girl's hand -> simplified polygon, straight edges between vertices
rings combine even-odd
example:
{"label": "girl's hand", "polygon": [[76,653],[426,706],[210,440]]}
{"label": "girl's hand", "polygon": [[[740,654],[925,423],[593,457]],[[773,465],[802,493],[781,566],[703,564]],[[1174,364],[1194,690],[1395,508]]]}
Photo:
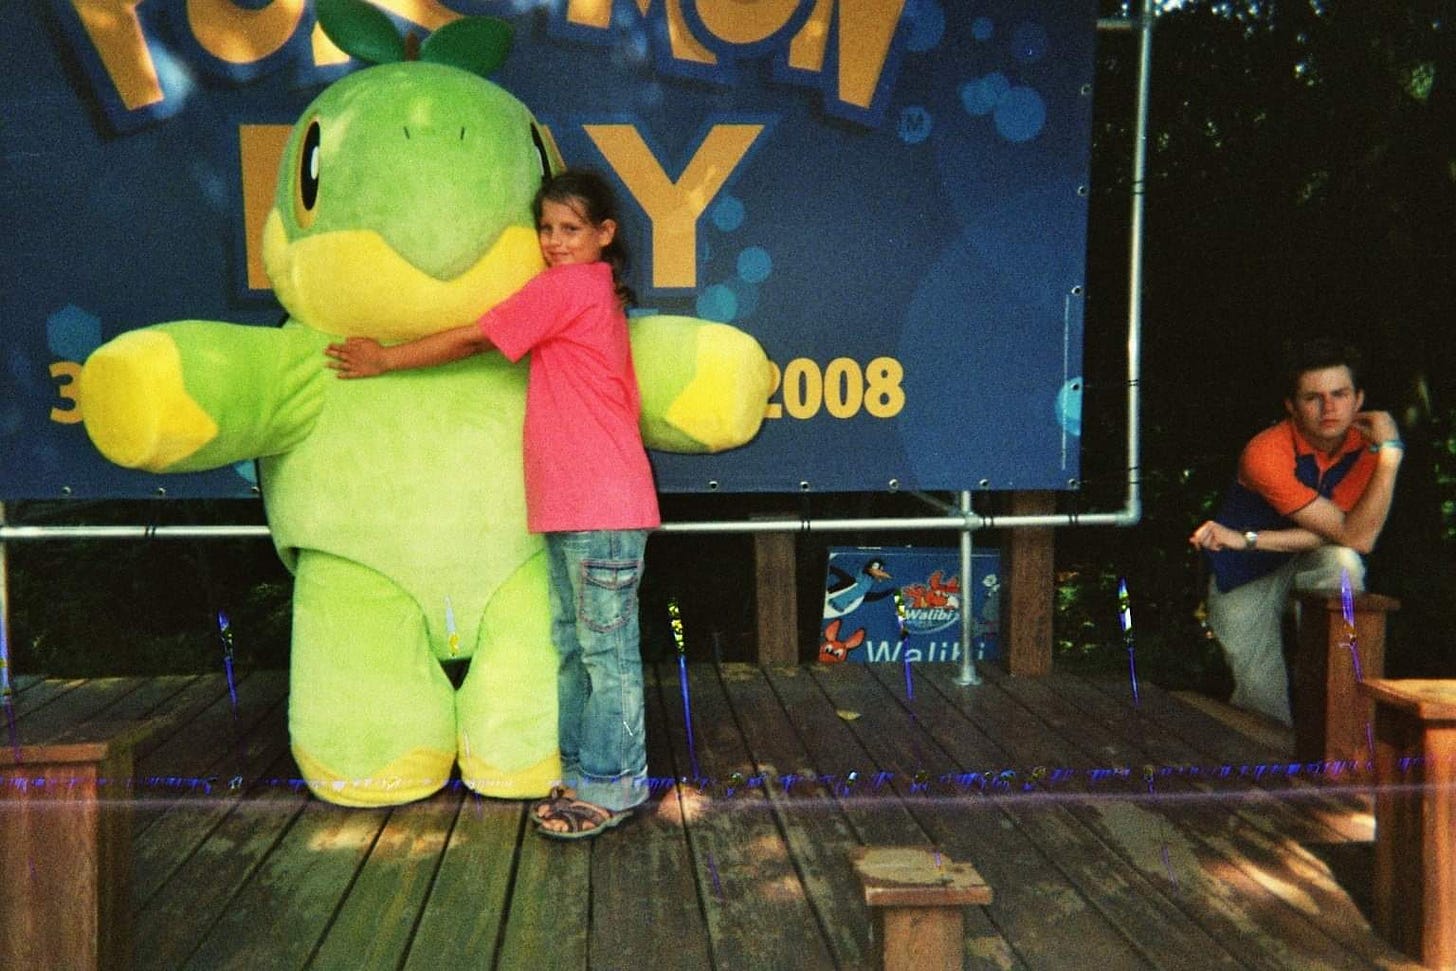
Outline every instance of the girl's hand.
{"label": "girl's hand", "polygon": [[337,371],[340,378],[349,379],[377,376],[389,370],[385,348],[372,338],[352,337],[343,342],[328,345],[325,352],[331,360],[327,362],[329,367]]}

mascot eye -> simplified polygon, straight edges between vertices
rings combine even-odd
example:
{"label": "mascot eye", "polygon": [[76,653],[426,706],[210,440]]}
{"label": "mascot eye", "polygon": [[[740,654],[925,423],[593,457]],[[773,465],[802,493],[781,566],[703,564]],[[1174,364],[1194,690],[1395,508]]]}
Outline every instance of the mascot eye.
{"label": "mascot eye", "polygon": [[297,179],[296,216],[300,225],[306,227],[312,223],[318,198],[320,175],[320,126],[316,120],[310,123],[305,133],[299,156],[299,170]]}
{"label": "mascot eye", "polygon": [[532,124],[531,129],[532,140],[537,153],[541,171],[541,177],[543,181],[551,175],[551,166],[549,154],[538,125]]}

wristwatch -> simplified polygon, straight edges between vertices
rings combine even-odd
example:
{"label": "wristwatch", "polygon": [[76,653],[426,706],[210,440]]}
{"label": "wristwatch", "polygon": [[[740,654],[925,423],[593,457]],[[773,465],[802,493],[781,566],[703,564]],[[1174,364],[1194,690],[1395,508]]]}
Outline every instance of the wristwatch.
{"label": "wristwatch", "polygon": [[1258,538],[1258,532],[1253,530],[1248,530],[1243,532],[1243,537],[1245,541],[1245,550],[1255,550]]}

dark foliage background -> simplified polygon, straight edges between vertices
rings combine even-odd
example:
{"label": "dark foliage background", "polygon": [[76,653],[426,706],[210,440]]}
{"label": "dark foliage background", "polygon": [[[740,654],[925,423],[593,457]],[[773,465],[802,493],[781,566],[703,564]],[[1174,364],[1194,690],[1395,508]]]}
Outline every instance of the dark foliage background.
{"label": "dark foliage background", "polygon": [[[1456,253],[1456,53],[1445,0],[1251,0],[1164,2],[1156,20],[1147,182],[1135,187],[1130,179],[1139,36],[1130,30],[1099,32],[1086,320],[1083,490],[1059,498],[1063,511],[1117,510],[1125,496],[1129,215],[1133,192],[1146,193],[1140,396],[1142,522],[1134,528],[1068,528],[1057,533],[1056,663],[1077,669],[1126,666],[1117,618],[1116,582],[1125,577],[1131,590],[1140,675],[1171,686],[1226,693],[1227,674],[1195,618],[1203,576],[1185,537],[1215,506],[1244,440],[1280,415],[1277,360],[1283,339],[1327,331],[1351,339],[1366,350],[1368,404],[1395,412],[1408,444],[1394,511],[1370,566],[1371,587],[1404,601],[1391,620],[1387,673],[1397,676],[1450,676],[1456,669],[1456,341],[1452,340]],[[240,664],[286,667],[290,581],[265,540],[153,541],[35,542],[10,545],[10,607],[15,671],[79,676],[218,669],[217,610],[229,613]],[[661,534],[652,539],[643,596],[644,648],[649,657],[671,656],[677,647],[666,619],[669,599],[681,607],[690,659],[754,657],[754,544],[751,536]],[[734,519],[771,512],[811,518],[919,514],[924,508],[904,496],[841,495],[804,497],[663,497],[671,520]],[[11,523],[261,522],[256,502],[38,503],[11,503]],[[802,534],[797,541],[800,642],[807,658],[815,642],[828,545],[955,545],[954,533],[880,534]],[[1125,16],[1127,4],[1103,0],[1104,16]],[[995,545],[1000,537],[982,531],[975,544]],[[999,498],[979,496],[982,511]]]}

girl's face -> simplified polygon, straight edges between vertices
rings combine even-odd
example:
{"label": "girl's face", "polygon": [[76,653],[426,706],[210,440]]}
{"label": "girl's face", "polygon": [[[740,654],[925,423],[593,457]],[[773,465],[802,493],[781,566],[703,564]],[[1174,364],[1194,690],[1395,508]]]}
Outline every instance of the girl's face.
{"label": "girl's face", "polygon": [[594,225],[584,214],[580,206],[546,199],[541,201],[541,209],[538,225],[538,237],[543,257],[548,266],[596,262],[601,260],[603,251],[615,237],[616,223],[610,218]]}

